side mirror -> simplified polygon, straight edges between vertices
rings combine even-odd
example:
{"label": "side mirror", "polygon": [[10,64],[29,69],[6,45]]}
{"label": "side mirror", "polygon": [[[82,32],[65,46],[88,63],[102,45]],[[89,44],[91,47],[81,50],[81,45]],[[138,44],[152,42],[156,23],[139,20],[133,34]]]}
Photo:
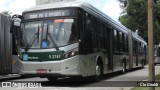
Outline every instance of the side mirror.
{"label": "side mirror", "polygon": [[12,17],[11,26],[10,33],[15,34],[18,27],[20,28],[20,24],[22,17],[21,15],[13,15]]}
{"label": "side mirror", "polygon": [[13,25],[16,26],[20,26],[20,24],[22,17],[21,15],[13,15],[12,17]]}

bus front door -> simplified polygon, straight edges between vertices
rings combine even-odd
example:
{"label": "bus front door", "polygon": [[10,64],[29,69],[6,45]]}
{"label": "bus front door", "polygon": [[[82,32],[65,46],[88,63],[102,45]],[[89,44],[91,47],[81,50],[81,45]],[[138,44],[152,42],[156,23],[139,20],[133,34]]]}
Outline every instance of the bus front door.
{"label": "bus front door", "polygon": [[111,29],[112,28],[107,27],[105,31],[106,37],[107,35],[105,42],[106,46],[105,44],[106,47],[108,60],[108,67],[107,65],[109,73],[111,71],[112,73],[113,69],[113,53],[112,55],[113,51],[112,48],[113,50],[112,45],[113,47],[112,42],[112,33],[113,33]]}

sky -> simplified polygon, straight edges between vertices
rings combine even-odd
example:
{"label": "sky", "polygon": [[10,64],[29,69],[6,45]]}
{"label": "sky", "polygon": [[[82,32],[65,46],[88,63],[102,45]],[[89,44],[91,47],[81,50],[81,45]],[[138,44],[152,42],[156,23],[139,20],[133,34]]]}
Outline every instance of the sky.
{"label": "sky", "polygon": [[94,6],[96,7],[103,12],[109,16],[113,19],[117,21],[118,21],[118,19],[120,15],[120,14],[122,11],[122,10],[119,5],[119,1],[117,0],[83,0],[90,3]]}
{"label": "sky", "polygon": [[[118,0],[81,0],[84,1],[89,2],[91,4],[96,7],[103,12],[115,20],[118,21],[118,18],[120,14],[121,10],[119,6],[119,4]],[[35,6],[36,0],[0,0],[0,12],[3,11],[8,11],[8,10],[14,14],[21,14],[25,9]]]}

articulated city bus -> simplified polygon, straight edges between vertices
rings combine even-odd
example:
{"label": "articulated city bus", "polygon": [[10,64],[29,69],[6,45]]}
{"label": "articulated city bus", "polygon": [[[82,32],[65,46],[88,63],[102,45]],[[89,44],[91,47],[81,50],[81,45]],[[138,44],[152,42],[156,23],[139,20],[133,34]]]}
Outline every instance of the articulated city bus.
{"label": "articulated city bus", "polygon": [[18,40],[18,63],[17,61],[19,73],[23,75],[33,75],[42,77],[46,77],[50,80],[55,80],[60,77],[70,77],[79,76],[83,77],[94,76],[94,80],[99,80],[101,75],[105,74],[120,71],[124,72],[128,69],[130,69],[144,66],[146,61],[146,55],[147,43],[138,35],[133,32],[122,25],[116,22],[106,15],[94,7],[88,4],[83,2],[79,2],[75,1],[75,2],[49,4],[41,5],[36,6],[27,10],[23,12],[22,16],[21,25],[21,30],[18,34],[20,38]]}
{"label": "articulated city bus", "polygon": [[160,64],[160,45],[155,45],[155,65]]}

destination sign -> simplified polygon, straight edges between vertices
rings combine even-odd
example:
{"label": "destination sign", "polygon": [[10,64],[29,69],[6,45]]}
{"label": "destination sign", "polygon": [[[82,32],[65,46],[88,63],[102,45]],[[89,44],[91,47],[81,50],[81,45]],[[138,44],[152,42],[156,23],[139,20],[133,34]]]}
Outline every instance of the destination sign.
{"label": "destination sign", "polygon": [[75,14],[75,10],[71,9],[67,9],[65,10],[48,10],[44,11],[46,10],[40,11],[31,12],[27,13],[24,13],[24,19],[30,19],[41,18],[50,17],[63,16],[74,16]]}

